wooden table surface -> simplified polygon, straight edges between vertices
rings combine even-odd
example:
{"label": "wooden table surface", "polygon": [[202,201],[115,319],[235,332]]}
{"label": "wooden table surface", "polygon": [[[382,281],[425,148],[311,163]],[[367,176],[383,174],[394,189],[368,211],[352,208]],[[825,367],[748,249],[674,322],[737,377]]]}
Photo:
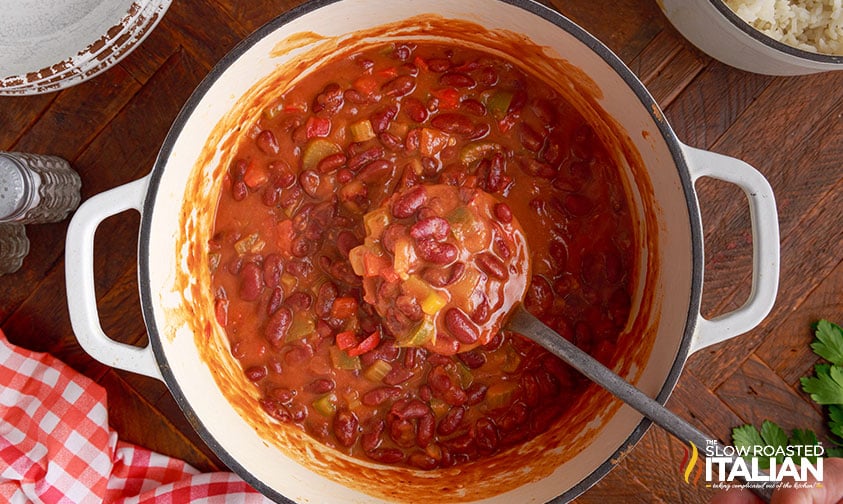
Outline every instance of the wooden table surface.
{"label": "wooden table surface", "polygon": [[[821,410],[799,389],[799,377],[810,373],[816,360],[810,349],[812,322],[824,317],[843,324],[843,232],[843,72],[784,78],[755,75],[729,68],[696,50],[673,29],[654,1],[616,0],[611,7],[589,0],[551,0],[546,2],[595,35],[626,62],[654,95],[679,138],[690,145],[738,157],[758,168],[772,184],[780,211],[781,261],[780,291],[773,312],[753,331],[691,356],[668,407],[711,434],[728,442],[732,426],[772,419],[786,429],[812,428],[826,436]],[[0,98],[0,150],[47,153],[66,157],[82,176],[83,199],[148,174],[169,126],[193,89],[225,53],[259,26],[296,5],[299,0],[176,0],[149,38],[120,64],[94,79],[61,92],[37,96]],[[72,333],[65,299],[64,238],[68,222],[27,227],[32,248],[20,272],[0,278],[0,322],[10,341],[24,347],[52,353],[108,388],[110,422],[121,438],[182,459],[205,471],[225,468],[193,431],[162,382],[102,366],[84,353]],[[704,181],[697,185],[702,204],[706,249],[703,313],[709,316],[737,308],[749,294],[751,246],[747,203],[737,188],[724,183]],[[684,446],[654,427],[608,477],[579,498],[577,502],[707,502],[713,490],[684,483],[678,474]],[[97,233],[95,247],[96,286],[103,328],[121,340],[143,345],[147,339],[138,303],[136,255],[139,216],[131,211],[105,220]]]}

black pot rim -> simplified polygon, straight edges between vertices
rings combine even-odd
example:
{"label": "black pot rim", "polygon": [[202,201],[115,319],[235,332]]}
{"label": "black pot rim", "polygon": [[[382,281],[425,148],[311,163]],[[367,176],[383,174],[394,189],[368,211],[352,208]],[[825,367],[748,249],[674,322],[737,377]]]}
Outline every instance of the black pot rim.
{"label": "black pot rim", "polygon": [[[208,91],[231,64],[263,38],[280,27],[308,13],[344,0],[311,0],[276,17],[244,39],[219,61],[193,92],[177,116],[162,145],[150,175],[149,185],[143,206],[138,247],[139,286],[142,312],[155,358],[167,386],[187,418],[200,437],[226,465],[257,490],[277,502],[296,504],[251,473],[219,443],[196,414],[169,366],[154,313],[154,296],[150,283],[151,256],[150,241],[152,214],[161,184],[161,178],[171,152],[188,119],[196,109]],[[691,290],[685,330],[681,337],[680,346],[668,375],[655,399],[661,404],[665,404],[678,380],[688,355],[699,312],[702,286],[702,240],[701,223],[696,196],[680,142],[662,114],[656,102],[633,72],[609,49],[593,36],[559,13],[532,0],[493,0],[521,8],[552,23],[572,35],[602,58],[612,69],[620,75],[638,98],[641,105],[653,119],[671,153],[680,177],[690,219],[692,258]],[[645,418],[640,421],[621,446],[596,469],[574,486],[549,502],[556,503],[568,502],[584,492],[604,477],[621,457],[637,444],[651,425],[651,421]]]}

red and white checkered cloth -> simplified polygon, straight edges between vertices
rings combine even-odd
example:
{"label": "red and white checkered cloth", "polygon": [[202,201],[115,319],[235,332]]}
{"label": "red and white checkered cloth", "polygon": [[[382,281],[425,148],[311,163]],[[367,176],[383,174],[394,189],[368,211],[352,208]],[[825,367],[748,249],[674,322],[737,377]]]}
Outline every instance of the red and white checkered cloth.
{"label": "red and white checkered cloth", "polygon": [[119,440],[116,433],[108,427],[106,393],[103,388],[49,354],[31,352],[11,344],[0,330],[0,501],[11,503],[94,503],[109,502],[149,504],[154,503],[271,503],[235,474],[226,472],[202,473],[184,462]]}

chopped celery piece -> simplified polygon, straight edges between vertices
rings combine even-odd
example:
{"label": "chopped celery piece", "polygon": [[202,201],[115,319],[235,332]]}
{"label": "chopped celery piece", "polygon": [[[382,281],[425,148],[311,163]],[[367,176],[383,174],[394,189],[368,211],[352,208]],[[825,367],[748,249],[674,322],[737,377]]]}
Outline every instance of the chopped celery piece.
{"label": "chopped celery piece", "polygon": [[335,394],[329,393],[321,396],[312,403],[313,406],[316,411],[324,416],[328,417],[333,416],[337,408],[337,398]]}
{"label": "chopped celery piece", "polygon": [[365,214],[363,218],[364,225],[367,237],[378,238],[382,236],[383,232],[390,222],[389,211],[383,207],[378,207],[377,209]]}
{"label": "chopped celery piece", "polygon": [[363,372],[365,378],[373,382],[378,383],[392,370],[392,364],[382,360],[377,360]]}
{"label": "chopped celery piece", "polygon": [[510,404],[513,395],[518,387],[519,386],[515,383],[507,381],[495,383],[488,388],[485,400],[489,409],[492,410],[506,406]]}
{"label": "chopped celery piece", "polygon": [[461,363],[457,363],[457,372],[459,379],[460,384],[463,389],[470,387],[474,380],[473,374],[470,368]]}
{"label": "chopped celery piece", "polygon": [[342,149],[335,143],[324,138],[313,138],[305,147],[302,156],[302,170],[309,170],[315,169],[319,162],[330,155],[336,154],[342,152]]}
{"label": "chopped celery piece", "polygon": [[415,347],[423,345],[429,341],[433,340],[435,335],[435,325],[432,316],[427,316],[422,321],[407,337],[397,341],[397,346],[402,347]]}
{"label": "chopped celery piece", "polygon": [[506,91],[498,90],[489,96],[486,102],[486,106],[491,115],[497,119],[502,119],[507,113],[513,98],[513,93]]}
{"label": "chopped celery piece", "polygon": [[437,418],[440,418],[446,414],[450,409],[450,405],[443,400],[435,397],[432,397],[429,403],[430,407],[434,413]]}
{"label": "chopped celery piece", "polygon": [[338,369],[348,370],[352,371],[361,369],[361,365],[359,357],[355,356],[354,357],[350,356],[344,351],[334,346],[330,346],[329,349],[331,361],[334,367]]}
{"label": "chopped celery piece", "polygon": [[312,335],[315,331],[315,322],[312,317],[304,312],[298,312],[294,314],[293,319],[287,334],[286,341],[294,341],[302,339]]}
{"label": "chopped celery piece", "polygon": [[464,147],[460,153],[460,160],[464,166],[469,166],[486,157],[491,153],[502,150],[499,144],[492,142],[474,142]]}
{"label": "chopped celery piece", "polygon": [[253,233],[235,242],[234,247],[238,255],[244,255],[248,253],[258,253],[265,247],[266,243],[260,239],[260,235],[257,233]]}
{"label": "chopped celery piece", "polygon": [[439,312],[447,303],[447,299],[445,295],[435,290],[431,289],[429,293],[423,299],[421,303],[421,308],[423,312],[429,315],[433,315]]}
{"label": "chopped celery piece", "polygon": [[365,271],[364,264],[363,256],[367,253],[367,247],[362,245],[353,248],[349,252],[348,259],[354,273],[359,276],[363,276]]}
{"label": "chopped celery piece", "polygon": [[348,125],[352,140],[356,142],[363,142],[375,138],[376,136],[371,123],[367,118]]}

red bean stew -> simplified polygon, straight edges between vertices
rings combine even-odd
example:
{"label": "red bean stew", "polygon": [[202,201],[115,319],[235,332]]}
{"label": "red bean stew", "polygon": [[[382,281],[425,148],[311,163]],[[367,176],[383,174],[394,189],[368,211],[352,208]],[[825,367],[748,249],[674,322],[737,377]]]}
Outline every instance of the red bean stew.
{"label": "red bean stew", "polygon": [[[242,135],[224,179],[210,249],[216,316],[230,340],[231,352],[260,392],[263,412],[279,422],[294,424],[324,444],[361,459],[428,470],[470,462],[522,443],[551,428],[586,386],[586,381],[537,345],[504,329],[480,338],[484,321],[503,285],[528,281],[525,306],[559,333],[607,363],[629,316],[635,251],[632,218],[618,170],[598,136],[575,109],[553,89],[502,58],[470,48],[415,42],[384,45],[335,59],[283,92]],[[426,295],[454,282],[465,282],[462,294],[444,299]],[[530,253],[516,246],[509,223],[518,219]],[[394,275],[419,289],[411,296],[394,295]],[[418,260],[413,268],[401,266],[407,255]],[[506,230],[478,237],[478,230]],[[437,210],[430,201],[451,201]],[[484,195],[470,211],[476,194]]]}
{"label": "red bean stew", "polygon": [[448,355],[466,351],[487,343],[496,335],[511,308],[522,299],[528,282],[529,261],[525,236],[507,204],[496,199],[481,189],[443,184],[433,185],[418,184],[394,195],[381,206],[364,215],[365,238],[363,244],[350,250],[349,257],[353,270],[363,278],[364,301],[375,307],[387,332],[393,336],[397,347],[423,346],[436,353]]}

